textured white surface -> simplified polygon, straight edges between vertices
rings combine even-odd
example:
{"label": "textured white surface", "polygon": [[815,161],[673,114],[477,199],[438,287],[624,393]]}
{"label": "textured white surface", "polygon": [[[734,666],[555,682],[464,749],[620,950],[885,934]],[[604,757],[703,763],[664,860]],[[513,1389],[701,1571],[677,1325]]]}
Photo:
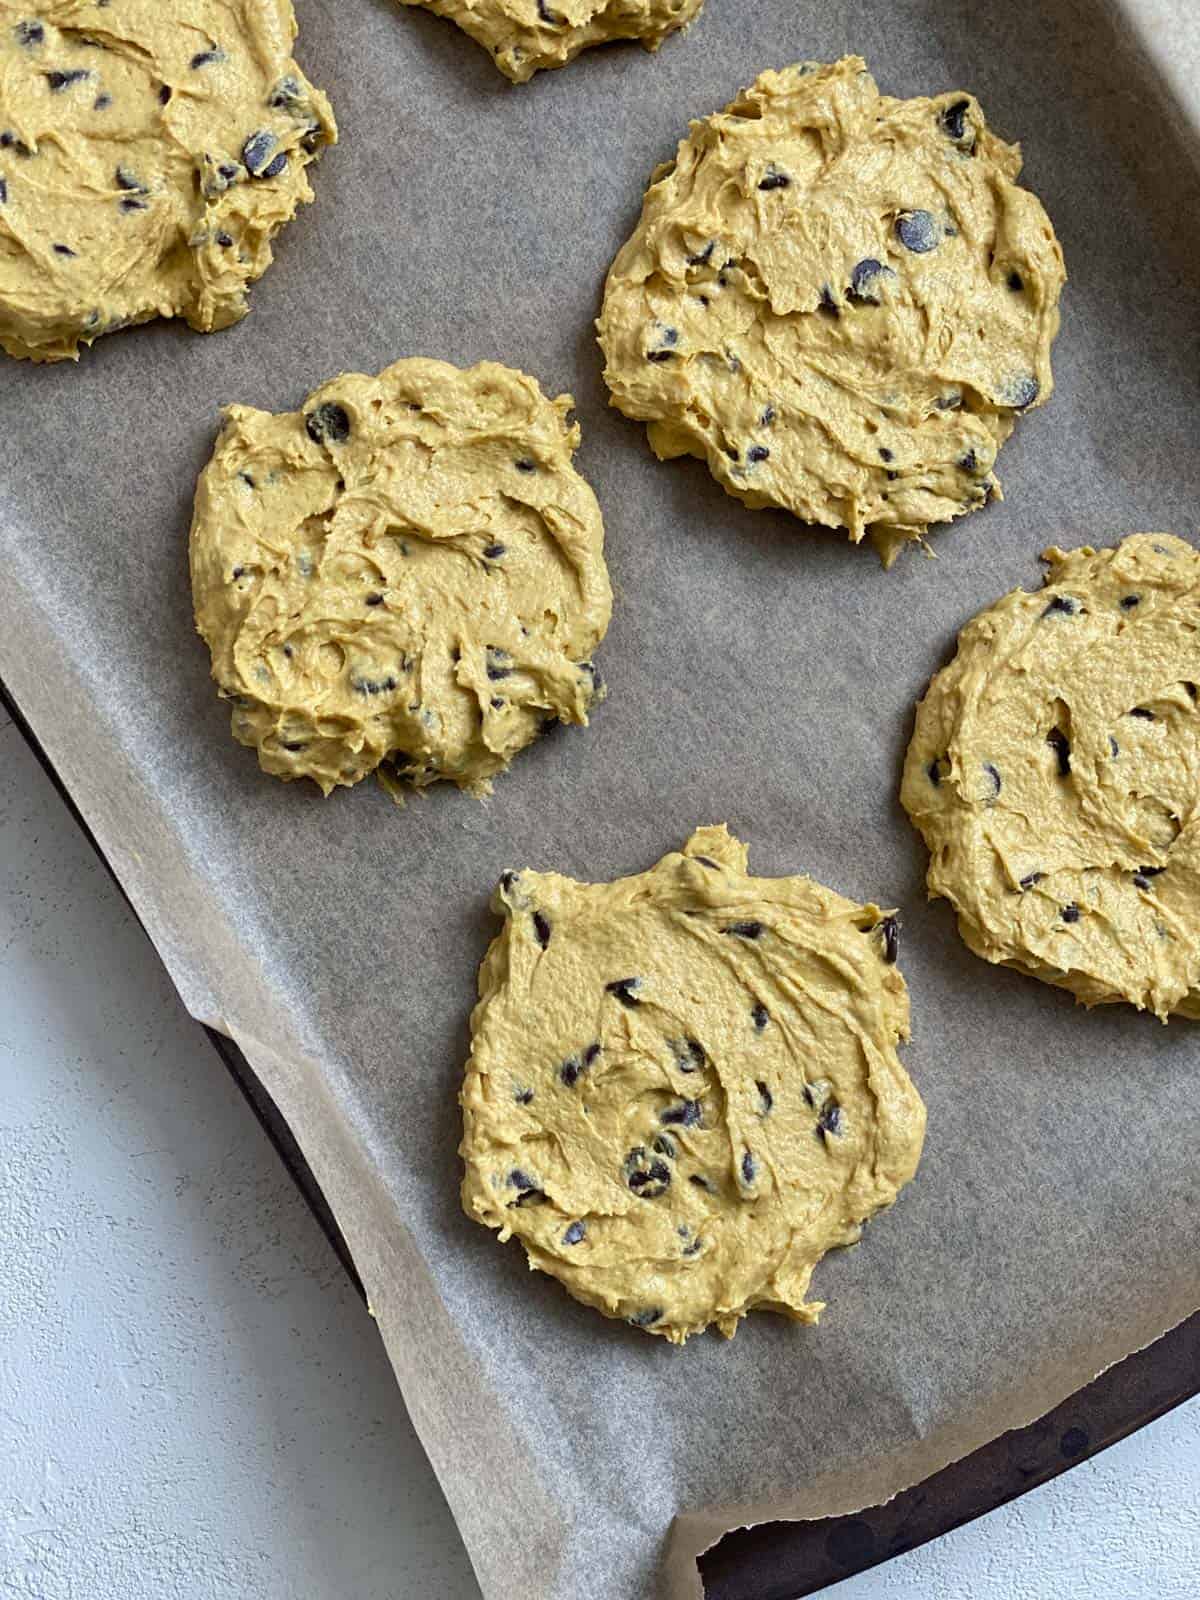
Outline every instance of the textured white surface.
{"label": "textured white surface", "polygon": [[[443,1501],[411,1429],[375,1332],[320,1232],[201,1031],[188,1019],[148,944],[15,730],[0,714],[0,1390],[0,1596],[29,1600],[474,1600],[479,1595]],[[1143,1600],[1194,1600],[1200,1592],[1200,1401],[987,1518],[831,1591],[840,1600]]]}

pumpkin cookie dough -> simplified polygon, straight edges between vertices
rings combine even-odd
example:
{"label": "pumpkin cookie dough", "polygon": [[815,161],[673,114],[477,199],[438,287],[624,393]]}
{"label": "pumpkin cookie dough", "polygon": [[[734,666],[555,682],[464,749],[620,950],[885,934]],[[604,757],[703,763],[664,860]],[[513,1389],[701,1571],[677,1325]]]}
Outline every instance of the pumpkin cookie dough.
{"label": "pumpkin cookie dough", "polygon": [[657,50],[667,35],[686,26],[699,12],[704,0],[401,0],[404,4],[421,6],[453,22],[490,53],[497,66],[514,84],[526,82],[539,70],[564,66],[588,46],[623,40],[639,40],[647,50]]}
{"label": "pumpkin cookie dough", "polygon": [[297,27],[289,0],[25,0],[0,0],[0,346],[12,356],[46,362],[72,358],[103,333],[159,316],[182,316],[199,332],[225,328],[246,314],[248,287],[272,262],[271,239],[312,194],[305,168],[337,134],[328,100],[305,79],[290,53]]}
{"label": "pumpkin cookie dough", "polygon": [[1087,1006],[1124,1000],[1161,1017],[1200,1015],[1200,550],[1165,534],[1140,534],[1102,551],[1048,549],[1046,587],[1040,592],[1015,591],[966,625],[954,661],[935,676],[920,706],[903,776],[902,802],[930,849],[929,890],[954,904],[962,937],[976,955],[1024,970],[1070,991]]}
{"label": "pumpkin cookie dough", "polygon": [[1052,389],[1050,349],[1059,325],[1058,301],[1065,277],[1060,249],[1041,202],[1016,184],[1021,153],[989,131],[975,98],[958,92],[904,101],[882,96],[859,57],[765,72],[723,112],[693,124],[675,159],[655,171],[638,226],[610,267],[598,329],[614,406],[646,423],[650,444],[661,460],[689,453],[702,459],[727,492],[754,508],[778,506],[809,522],[845,529],[856,543],[868,533],[888,565],[904,544],[1000,495],[993,464],[1019,413],[1046,401]]}
{"label": "pumpkin cookie dough", "polygon": [[469,1216],[524,1244],[531,1267],[553,1274],[576,1299],[678,1344],[713,1323],[729,1338],[745,1314],[758,1307],[814,1323],[823,1306],[805,1299],[813,1269],[827,1250],[858,1241],[864,1220],[892,1202],[916,1169],[924,1133],[924,1106],[897,1057],[896,1042],[908,1036],[909,997],[896,965],[897,921],[874,905],[858,906],[804,877],[761,879],[747,876],[747,848],[721,827],[706,827],[647,872],[611,883],[584,884],[554,874],[504,873],[492,904],[507,920],[483,962],[464,1087],[463,1204]]}
{"label": "pumpkin cookie dough", "polygon": [[311,777],[327,795],[335,785],[352,785],[386,761],[380,777],[398,798],[397,780],[421,788],[443,777],[478,795],[544,727],[556,721],[582,723],[602,690],[590,656],[609,625],[611,601],[600,510],[591,489],[571,465],[580,430],[567,421],[571,396],[548,400],[531,377],[491,362],[463,370],[435,360],[408,358],[374,376],[343,375],[310,394],[301,411],[276,415],[237,405],[227,408],[214,455],[199,479],[189,544],[197,627],[211,649],[213,677],[233,706],[233,736],[256,749],[264,771],[285,779]]}

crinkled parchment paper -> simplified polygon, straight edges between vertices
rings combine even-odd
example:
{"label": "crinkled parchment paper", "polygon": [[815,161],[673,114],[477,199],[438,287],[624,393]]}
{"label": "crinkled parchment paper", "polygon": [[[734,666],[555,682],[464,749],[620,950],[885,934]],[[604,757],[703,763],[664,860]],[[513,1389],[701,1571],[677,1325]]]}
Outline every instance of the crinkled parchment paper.
{"label": "crinkled parchment paper", "polygon": [[[1200,24],[1190,0],[964,0],[710,0],[695,28],[651,57],[632,47],[598,52],[514,90],[452,26],[384,0],[299,0],[301,62],[335,102],[343,139],[314,172],[317,199],[286,233],[245,323],[211,338],[162,324],[106,338],[76,367],[0,366],[0,669],[96,831],[194,1014],[237,1038],[293,1126],[353,1248],[397,1372],[490,1598],[618,1600],[698,1593],[693,1552],[740,1521],[825,1514],[882,1499],[1009,1426],[1029,1420],[1200,1305],[1194,1198],[1200,1137],[1200,1031],[1115,1009],[1087,1015],[1062,994],[970,956],[944,903],[925,905],[923,853],[895,798],[914,702],[966,618],[1013,586],[1038,582],[1037,551],[1160,528],[1195,537],[1200,494],[1196,143]],[[678,1350],[592,1315],[459,1213],[456,1099],[478,964],[493,929],[486,898],[503,867],[529,865],[599,879],[643,868],[709,821],[728,821],[763,874],[807,871],[847,895],[901,906],[915,1033],[904,1057],[930,1106],[927,1151],[917,1180],[856,1248],[826,1260],[813,1286],[829,1307],[816,1331],[756,1315],[729,1346],[712,1336]],[[1023,420],[999,462],[1008,499],[937,535],[935,562],[912,551],[888,574],[867,550],[726,499],[699,463],[655,464],[640,428],[607,409],[591,326],[607,264],[636,217],[647,176],[687,127],[768,66],[862,51],[888,93],[974,89],[999,133],[1024,141],[1027,180],[1048,204],[1071,270],[1051,406]],[[559,731],[519,758],[488,804],[438,790],[400,810],[370,783],[323,802],[312,788],[269,781],[231,737],[192,626],[185,546],[192,489],[223,401],[287,409],[339,368],[370,371],[412,353],[507,361],[578,397],[584,470],[601,496],[617,601],[601,663],[611,690],[590,731]]]}

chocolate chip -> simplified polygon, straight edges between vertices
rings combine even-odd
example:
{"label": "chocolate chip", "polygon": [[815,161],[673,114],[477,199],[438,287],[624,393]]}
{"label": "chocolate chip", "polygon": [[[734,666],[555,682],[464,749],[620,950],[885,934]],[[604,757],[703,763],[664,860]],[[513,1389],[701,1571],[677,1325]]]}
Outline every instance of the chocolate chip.
{"label": "chocolate chip", "polygon": [[608,982],[605,987],[606,992],[613,994],[626,1008],[633,1009],[639,1006],[641,1002],[635,991],[640,987],[641,981],[638,977],[629,977]]}
{"label": "chocolate chip", "polygon": [[760,425],[764,427],[768,427],[772,425],[776,419],[777,414],[773,406],[767,405],[760,415]]}
{"label": "chocolate chip", "polygon": [[1026,409],[1036,401],[1040,392],[1040,384],[1037,378],[1032,375],[1022,375],[1010,379],[999,396],[1001,403],[1018,410]]}
{"label": "chocolate chip", "polygon": [[712,1192],[713,1187],[709,1180],[704,1176],[699,1174],[693,1174],[689,1176],[689,1182],[693,1185],[707,1192]]}
{"label": "chocolate chip", "polygon": [[971,449],[958,459],[956,466],[966,474],[975,474],[978,470],[978,458],[975,450]]}
{"label": "chocolate chip", "polygon": [[486,675],[490,681],[500,681],[512,675],[511,658],[508,652],[498,647],[488,646],[486,650]]}
{"label": "chocolate chip", "polygon": [[1150,879],[1162,874],[1165,869],[1161,867],[1149,866],[1140,866],[1133,876],[1133,882],[1136,887],[1142,890],[1148,890],[1150,886]]}
{"label": "chocolate chip", "polygon": [[840,308],[829,283],[822,286],[818,306],[818,311],[827,316],[836,319],[840,317]]}
{"label": "chocolate chip", "polygon": [[774,1102],[773,1096],[766,1083],[760,1080],[756,1082],[756,1088],[759,1093],[761,1114],[766,1117],[772,1111]]}
{"label": "chocolate chip", "polygon": [[55,253],[63,257],[74,258],[77,253],[65,244],[60,242],[55,242],[52,247]]}
{"label": "chocolate chip", "polygon": [[564,1245],[573,1246],[583,1241],[586,1236],[586,1224],[581,1220],[576,1220],[571,1223],[563,1234],[562,1241]]}
{"label": "chocolate chip", "polygon": [[32,20],[17,23],[13,30],[17,41],[22,47],[30,48],[42,44],[45,39],[44,27],[41,22]]}
{"label": "chocolate chip", "polygon": [[505,699],[497,696],[492,696],[489,702],[491,709],[496,710],[502,709],[507,703]]}
{"label": "chocolate chip", "polygon": [[284,171],[288,164],[288,155],[286,151],[281,151],[257,176],[266,179],[274,178]]}
{"label": "chocolate chip", "polygon": [[518,874],[511,870],[506,870],[499,875],[498,884],[501,890],[508,894],[515,886],[518,878]]}
{"label": "chocolate chip", "polygon": [[830,1100],[825,1103],[818,1116],[815,1131],[817,1135],[824,1138],[840,1135],[841,1131],[841,1107],[836,1101]]}
{"label": "chocolate chip", "polygon": [[852,270],[850,287],[848,291],[849,298],[860,303],[877,305],[881,303],[879,296],[879,289],[883,280],[896,277],[894,271],[873,258],[865,258],[856,264]]}
{"label": "chocolate chip", "polygon": [[768,1009],[760,1002],[756,1002],[750,1011],[754,1027],[759,1032],[763,1031],[770,1021],[770,1015]]}
{"label": "chocolate chip", "polygon": [[672,1138],[664,1133],[655,1137],[652,1142],[652,1149],[657,1153],[663,1155],[672,1160],[676,1159],[678,1153],[677,1148]]}
{"label": "chocolate chip", "polygon": [[502,543],[491,543],[483,549],[482,553],[484,558],[490,560],[498,560],[507,553],[507,547]]}
{"label": "chocolate chip", "polygon": [[220,247],[225,248],[233,247],[234,239],[226,232],[222,231],[217,233],[216,238],[216,242]]}
{"label": "chocolate chip", "polygon": [[700,1125],[702,1121],[702,1103],[695,1100],[683,1100],[677,1105],[668,1108],[661,1113],[660,1120],[663,1125],[689,1127]]}
{"label": "chocolate chip", "polygon": [[245,566],[238,564],[232,570],[231,577],[235,580],[241,577],[245,571]]}
{"label": "chocolate chip", "polygon": [[170,102],[173,94],[172,88],[164,83],[159,90],[158,98],[160,105],[165,106]]}
{"label": "chocolate chip", "polygon": [[560,1065],[559,1076],[563,1084],[568,1088],[572,1088],[576,1085],[583,1069],[582,1064],[578,1058],[570,1057]]}
{"label": "chocolate chip", "polygon": [[515,1200],[509,1204],[520,1207],[544,1203],[547,1198],[545,1193],[528,1174],[521,1169],[513,1168],[508,1176],[508,1184],[519,1191]]}
{"label": "chocolate chip", "polygon": [[241,153],[243,163],[253,178],[264,176],[278,144],[275,134],[269,130],[260,130],[249,137],[244,143]]}
{"label": "chocolate chip", "polygon": [[97,111],[102,111],[110,107],[112,103],[112,96],[106,92],[102,92],[95,100],[93,104],[93,109]]}
{"label": "chocolate chip", "polygon": [[687,266],[701,266],[707,264],[711,259],[715,245],[715,240],[710,240],[701,252],[686,257]]}
{"label": "chocolate chip", "polygon": [[784,189],[790,187],[791,179],[787,174],[776,168],[773,164],[769,164],[766,175],[761,179],[757,186],[760,191],[768,191]]}
{"label": "chocolate chip", "polygon": [[345,409],[335,402],[323,402],[305,417],[305,425],[308,435],[314,442],[332,445],[344,443],[349,437],[351,429],[350,419]]}
{"label": "chocolate chip", "polygon": [[628,1320],[631,1325],[641,1328],[650,1326],[662,1320],[664,1314],[661,1307],[652,1307],[638,1312],[632,1316]]}
{"label": "chocolate chip", "polygon": [[528,1105],[533,1101],[534,1095],[534,1091],[529,1088],[522,1088],[515,1091],[514,1096],[516,1103],[523,1105]]}
{"label": "chocolate chip", "polygon": [[1110,735],[1109,738],[1109,744],[1111,756],[1115,758],[1119,756],[1120,748],[1116,738]]}
{"label": "chocolate chip", "polygon": [[747,460],[752,464],[756,464],[769,458],[770,452],[767,447],[760,445],[753,445],[747,453]]}
{"label": "chocolate chip", "polygon": [[913,253],[928,253],[937,247],[941,237],[941,231],[933,215],[927,211],[919,209],[899,214],[895,223],[895,232],[906,249]]}
{"label": "chocolate chip", "polygon": [[757,1174],[757,1164],[752,1153],[748,1149],[743,1155],[740,1166],[742,1180],[747,1185],[753,1184]]}
{"label": "chocolate chip", "polygon": [[1061,918],[1064,923],[1073,924],[1079,922],[1081,915],[1081,909],[1077,903],[1072,902],[1062,907],[1060,912]]}
{"label": "chocolate chip", "polygon": [[1071,771],[1071,763],[1070,744],[1065,734],[1056,727],[1047,732],[1046,741],[1056,752],[1059,776],[1067,777]]}
{"label": "chocolate chip", "polygon": [[889,448],[884,446],[880,446],[878,452],[881,460],[887,463],[894,461],[894,452]]}
{"label": "chocolate chip", "polygon": [[1046,874],[1040,871],[1034,871],[1019,879],[1019,887],[1023,892],[1044,880]]}
{"label": "chocolate chip", "polygon": [[543,949],[547,948],[551,937],[551,926],[549,921],[541,911],[534,910],[532,917],[533,925],[537,941]]}
{"label": "chocolate chip", "polygon": [[123,213],[128,213],[148,210],[147,202],[143,199],[126,196],[119,201],[118,209]]}
{"label": "chocolate chip", "polygon": [[889,964],[895,964],[898,956],[899,932],[899,922],[896,916],[887,916],[878,925],[883,941],[883,954],[885,962]]}
{"label": "chocolate chip", "polygon": [[674,352],[669,349],[660,349],[653,350],[646,352],[646,359],[649,361],[659,363],[672,359]]}
{"label": "chocolate chip", "polygon": [[1133,594],[1128,594],[1119,601],[1121,609],[1130,610],[1136,608],[1140,603],[1141,595]]}
{"label": "chocolate chip", "polygon": [[364,602],[368,607],[375,607],[381,605],[384,600],[384,595],[374,592],[366,596]]}
{"label": "chocolate chip", "polygon": [[517,470],[523,473],[530,474],[536,471],[536,463],[531,459],[526,457],[515,460],[514,464]]}
{"label": "chocolate chip", "polygon": [[1015,293],[1019,293],[1023,291],[1024,287],[1024,281],[1022,276],[1017,270],[1011,270],[1008,275],[1006,280],[1008,289]]}
{"label": "chocolate chip", "polygon": [[752,920],[733,923],[725,927],[722,932],[744,939],[753,941],[758,939],[764,931],[764,926],[761,922]]}
{"label": "chocolate chip", "polygon": [[703,1068],[707,1063],[707,1056],[701,1044],[693,1038],[689,1038],[673,1039],[669,1041],[675,1056],[675,1063],[678,1070],[686,1074]]}
{"label": "chocolate chip", "polygon": [[989,778],[993,791],[993,798],[998,797],[1002,789],[1002,781],[999,771],[992,762],[982,762],[982,768]]}
{"label": "chocolate chip", "polygon": [[0,204],[6,203],[8,198],[8,192],[6,180],[0,175]]}
{"label": "chocolate chip", "polygon": [[669,1188],[671,1181],[671,1172],[665,1161],[652,1158],[642,1145],[630,1150],[625,1159],[624,1170],[627,1186],[639,1197],[648,1200],[658,1198]]}
{"label": "chocolate chip", "polygon": [[52,92],[59,92],[76,83],[91,78],[91,72],[86,69],[69,69],[67,70],[52,70],[43,74],[47,81]]}
{"label": "chocolate chip", "polygon": [[[946,136],[954,142],[962,141],[967,131],[966,117],[970,103],[965,99],[960,99],[943,108],[939,115],[939,122]],[[971,136],[971,144],[975,143],[973,130]]]}
{"label": "chocolate chip", "polygon": [[1075,598],[1067,595],[1055,595],[1041,613],[1042,619],[1052,614],[1061,614],[1073,616],[1080,614],[1082,608],[1079,601]]}
{"label": "chocolate chip", "polygon": [[191,70],[198,70],[208,65],[221,61],[225,59],[224,52],[215,47],[197,53],[190,59],[189,66]]}
{"label": "chocolate chip", "polygon": [[1154,713],[1147,708],[1143,707],[1135,707],[1130,710],[1129,715],[1143,720],[1152,721],[1156,720]]}

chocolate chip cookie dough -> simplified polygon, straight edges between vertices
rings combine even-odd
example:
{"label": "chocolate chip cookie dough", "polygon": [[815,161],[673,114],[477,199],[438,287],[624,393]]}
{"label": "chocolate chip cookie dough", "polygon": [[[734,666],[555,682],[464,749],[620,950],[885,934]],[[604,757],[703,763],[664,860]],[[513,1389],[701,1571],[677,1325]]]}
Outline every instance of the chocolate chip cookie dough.
{"label": "chocolate chip cookie dough", "polygon": [[375,771],[398,798],[397,782],[420,788],[444,778],[478,795],[544,727],[557,721],[581,723],[602,691],[591,655],[607,629],[611,608],[600,511],[591,489],[571,464],[580,429],[567,421],[571,396],[548,400],[531,377],[491,362],[463,370],[435,360],[408,358],[374,376],[343,375],[310,394],[301,411],[276,415],[237,405],[228,408],[213,456],[198,482],[191,533],[191,571],[197,626],[212,651],[212,675],[233,706],[233,736],[256,749],[264,771],[285,779],[309,777],[327,793]]}
{"label": "chocolate chip cookie dough", "polygon": [[1046,587],[1040,592],[1014,591],[963,629],[955,659],[935,676],[920,706],[903,776],[902,802],[930,849],[929,890],[954,904],[962,936],[973,952],[1072,991],[1087,1006],[1124,1000],[1158,1014],[1200,1018],[1200,554],[1185,541],[1162,534],[1141,534],[1108,549],[1048,550]]}
{"label": "chocolate chip cookie dough", "polygon": [[610,267],[598,329],[614,406],[646,423],[651,447],[662,460],[689,453],[702,459],[727,492],[754,508],[778,506],[809,522],[845,529],[856,543],[869,534],[888,565],[904,544],[1000,495],[994,461],[1018,414],[1050,398],[1050,353],[1065,274],[1059,245],[1039,200],[1016,184],[1021,153],[992,134],[974,97],[958,92],[904,101],[881,96],[859,57],[829,65],[806,64],[764,73],[724,111],[692,125],[674,160],[655,171],[638,226]]}
{"label": "chocolate chip cookie dough", "polygon": [[576,1299],[678,1344],[713,1323],[729,1338],[748,1311],[760,1307],[813,1323],[823,1306],[805,1299],[813,1269],[827,1250],[858,1241],[864,1220],[891,1202],[916,1169],[923,1138],[925,1109],[896,1054],[897,1041],[908,1037],[908,993],[896,965],[897,921],[874,905],[860,906],[804,878],[750,878],[745,847],[722,827],[704,827],[645,874],[597,885],[530,871],[503,875],[493,903],[507,921],[483,961],[464,1088],[463,1202],[469,1216],[523,1243],[531,1265],[558,1278]]}
{"label": "chocolate chip cookie dough", "polygon": [[686,26],[699,12],[704,0],[402,0],[403,4],[418,5],[452,21],[489,52],[499,69],[514,83],[527,82],[538,70],[563,66],[589,46],[623,40],[638,40],[648,50],[657,50],[667,35]]}
{"label": "chocolate chip cookie dough", "polygon": [[246,314],[248,286],[270,266],[272,237],[312,195],[305,168],[337,134],[328,100],[306,80],[290,53],[296,29],[291,0],[7,0],[0,0],[0,346],[11,355],[45,363],[74,357],[101,334],[158,316],[182,316],[199,332],[225,328]]}

